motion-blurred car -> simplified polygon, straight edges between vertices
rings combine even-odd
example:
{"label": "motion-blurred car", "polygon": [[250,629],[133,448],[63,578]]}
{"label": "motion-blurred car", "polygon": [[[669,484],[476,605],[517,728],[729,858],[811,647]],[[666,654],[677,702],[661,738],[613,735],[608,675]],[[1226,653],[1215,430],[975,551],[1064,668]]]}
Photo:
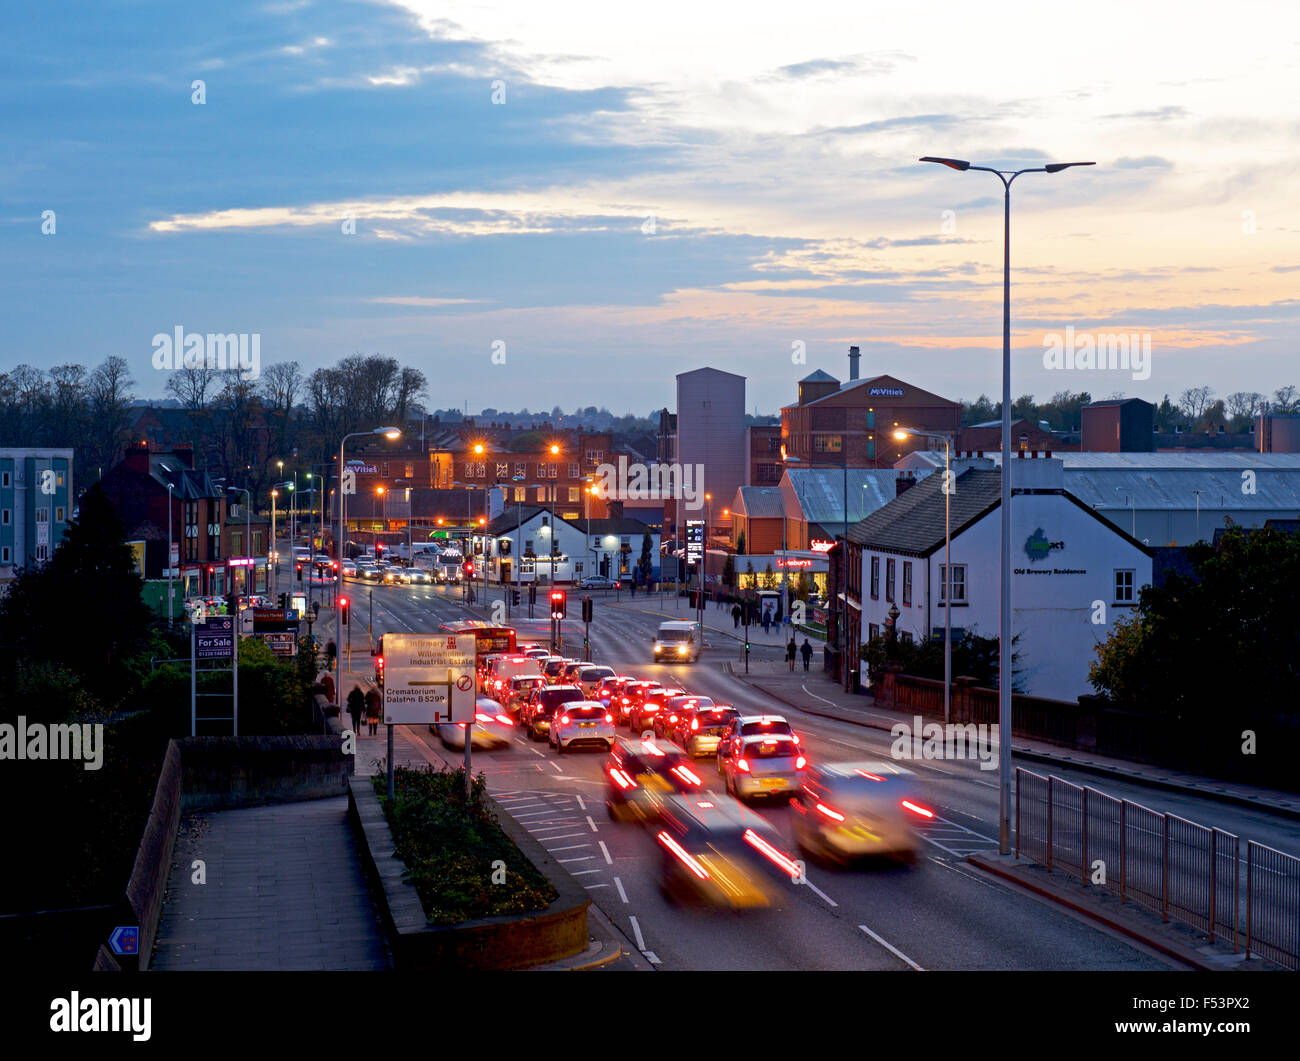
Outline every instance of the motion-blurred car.
{"label": "motion-blurred car", "polygon": [[541,686],[534,689],[524,704],[520,717],[520,724],[527,732],[531,740],[538,741],[549,734],[551,720],[556,710],[564,704],[583,700],[581,690],[573,686]]}
{"label": "motion-blurred car", "polygon": [[589,700],[566,702],[552,714],[548,735],[549,744],[560,754],[573,747],[596,746],[608,751],[616,740],[612,716],[605,707],[598,702]]}
{"label": "motion-blurred car", "polygon": [[762,817],[731,798],[710,793],[687,796],[676,795],[665,798],[661,814],[662,826],[656,834],[662,857],[661,890],[670,901],[744,909],[771,905],[777,893],[777,873],[793,879],[801,872],[798,864],[781,849],[779,833]]}
{"label": "motion-blurred car", "polygon": [[723,733],[732,719],[739,716],[738,710],[731,705],[714,703],[710,706],[697,706],[684,711],[672,735],[672,739],[683,748],[693,758],[702,756],[715,755]]}
{"label": "motion-blurred car", "polygon": [[922,844],[915,825],[934,819],[934,812],[919,800],[917,777],[912,771],[889,762],[824,763],[809,767],[791,803],[793,832],[800,849],[810,855],[841,863],[864,856],[889,855],[914,863]]}
{"label": "motion-blurred car", "polygon": [[665,796],[676,793],[697,793],[702,791],[703,780],[679,750],[663,743],[637,738],[618,738],[605,765],[607,810],[612,820],[658,821]]}
{"label": "motion-blurred car", "polygon": [[722,736],[717,750],[717,766],[719,774],[723,774],[722,756],[728,745],[737,738],[758,735],[789,735],[797,745],[801,740],[783,716],[775,715],[738,715],[730,721]]}
{"label": "motion-blurred car", "polygon": [[465,733],[470,730],[473,749],[491,749],[505,746],[510,743],[514,721],[504,711],[501,704],[489,698],[479,696],[476,700],[476,715],[472,727],[465,723],[439,723],[436,727],[439,737],[448,748],[465,748]]}
{"label": "motion-blurred car", "polygon": [[787,798],[799,788],[808,761],[790,735],[738,737],[721,746],[718,753],[727,792],[741,799],[765,797]]}

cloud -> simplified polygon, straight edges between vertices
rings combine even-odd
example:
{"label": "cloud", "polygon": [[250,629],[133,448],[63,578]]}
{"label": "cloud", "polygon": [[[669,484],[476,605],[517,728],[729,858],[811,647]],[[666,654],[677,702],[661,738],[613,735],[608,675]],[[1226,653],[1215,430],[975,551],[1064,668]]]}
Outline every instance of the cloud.
{"label": "cloud", "polygon": [[1122,157],[1111,163],[1112,168],[1121,169],[1137,169],[1146,168],[1173,169],[1173,163],[1168,159],[1159,156],[1147,155],[1136,157]]}
{"label": "cloud", "polygon": [[774,81],[801,80],[831,76],[862,76],[873,77],[886,75],[894,71],[901,62],[915,62],[915,56],[896,51],[853,56],[841,59],[822,58],[784,65],[772,73],[760,76],[756,80],[761,82]]}
{"label": "cloud", "polygon": [[1172,121],[1188,117],[1189,113],[1186,108],[1178,105],[1168,105],[1163,107],[1108,114],[1102,116],[1102,120],[1122,120],[1152,122]]}

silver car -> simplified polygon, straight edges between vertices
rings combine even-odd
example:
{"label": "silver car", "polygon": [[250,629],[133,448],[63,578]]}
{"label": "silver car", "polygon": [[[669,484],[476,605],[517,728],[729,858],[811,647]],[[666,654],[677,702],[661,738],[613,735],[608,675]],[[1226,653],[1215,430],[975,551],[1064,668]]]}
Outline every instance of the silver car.
{"label": "silver car", "polygon": [[790,735],[776,735],[735,738],[719,749],[727,793],[742,799],[765,797],[788,798],[799,789],[807,761]]}
{"label": "silver car", "polygon": [[613,747],[616,737],[612,716],[605,706],[596,701],[580,700],[563,704],[555,710],[549,729],[549,741],[558,753],[563,753],[566,749],[579,746],[597,746],[607,751]]}

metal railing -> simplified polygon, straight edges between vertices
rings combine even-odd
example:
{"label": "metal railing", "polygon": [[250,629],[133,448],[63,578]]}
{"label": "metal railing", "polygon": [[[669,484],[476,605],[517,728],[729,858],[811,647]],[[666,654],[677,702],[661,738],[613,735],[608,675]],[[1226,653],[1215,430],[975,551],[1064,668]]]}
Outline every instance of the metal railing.
{"label": "metal railing", "polygon": [[1019,767],[1015,770],[1016,855],[1077,877],[1087,886],[1103,887],[1169,921],[1171,917],[1206,933],[1212,942],[1231,940],[1234,953],[1256,954],[1292,970],[1300,969],[1300,858],[1248,841],[1245,860],[1241,859],[1239,837],[1051,776],[1045,777]]}

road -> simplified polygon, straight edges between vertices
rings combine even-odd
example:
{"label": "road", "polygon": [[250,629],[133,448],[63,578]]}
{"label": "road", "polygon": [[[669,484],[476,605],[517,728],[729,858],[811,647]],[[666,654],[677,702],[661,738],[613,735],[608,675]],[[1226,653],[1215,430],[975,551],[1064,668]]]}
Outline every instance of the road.
{"label": "road", "polygon": [[[939,817],[922,829],[927,851],[914,867],[893,866],[835,871],[808,866],[804,885],[773,873],[780,900],[766,911],[738,913],[674,906],[659,891],[659,847],[642,827],[610,821],[604,807],[604,752],[575,751],[561,757],[521,736],[507,749],[474,752],[474,768],[487,774],[489,791],[585,885],[595,902],[652,964],[671,969],[1144,970],[1182,968],[1170,959],[1041,900],[989,878],[963,862],[972,851],[997,851],[997,774],[981,771],[973,761],[914,761],[908,764],[926,781],[925,799]],[[753,712],[778,711],[793,722],[810,757],[819,760],[889,759],[889,733],[797,712],[723,670],[735,643],[709,645],[698,664],[669,666],[647,662],[657,615],[630,608],[625,597],[623,606],[597,600],[591,657],[624,673],[670,681]],[[1054,770],[1060,776],[1289,850],[1297,849],[1297,825],[1255,811]],[[432,631],[442,619],[465,618],[458,589],[449,587],[374,587],[374,631]],[[797,854],[787,806],[757,807],[784,838],[786,851]],[[461,760],[425,731],[412,727],[407,734],[453,765]],[[354,589],[354,636],[364,635],[370,595],[359,587]],[[710,759],[702,759],[698,771],[711,791],[723,791]],[[570,654],[581,653],[581,624],[568,624],[580,632],[566,647]],[[547,623],[521,623],[531,636]]]}

